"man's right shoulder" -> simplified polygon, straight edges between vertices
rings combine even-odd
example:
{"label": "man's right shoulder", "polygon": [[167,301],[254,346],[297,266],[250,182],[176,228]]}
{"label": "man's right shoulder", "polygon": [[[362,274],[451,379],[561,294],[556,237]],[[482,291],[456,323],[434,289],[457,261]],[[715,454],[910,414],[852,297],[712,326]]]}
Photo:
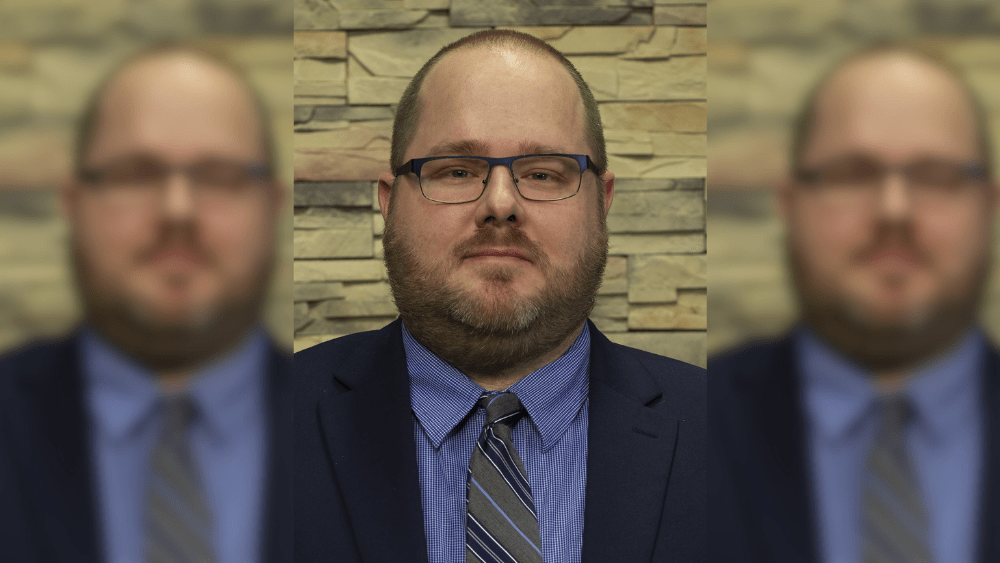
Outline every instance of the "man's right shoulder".
{"label": "man's right shoulder", "polygon": [[25,343],[7,351],[0,355],[0,378],[7,380],[14,378],[31,378],[50,373],[65,364],[67,360],[75,356],[75,339],[71,336],[45,339]]}
{"label": "man's right shoulder", "polygon": [[719,381],[724,380],[731,381],[758,377],[771,371],[775,365],[786,363],[792,353],[792,337],[789,333],[776,337],[751,339],[742,344],[710,357],[708,361],[708,368],[711,380]]}

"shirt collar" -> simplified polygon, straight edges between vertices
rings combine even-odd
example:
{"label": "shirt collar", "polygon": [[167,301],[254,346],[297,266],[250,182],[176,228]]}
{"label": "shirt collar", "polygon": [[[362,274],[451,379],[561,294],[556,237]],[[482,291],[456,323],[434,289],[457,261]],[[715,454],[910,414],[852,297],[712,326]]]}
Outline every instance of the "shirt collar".
{"label": "shirt collar", "polygon": [[[108,436],[115,440],[125,439],[153,414],[159,403],[160,393],[153,371],[124,353],[91,328],[86,327],[81,331],[80,342],[84,376],[92,402],[92,415]],[[260,329],[254,331],[233,351],[196,370],[189,391],[202,420],[213,439],[223,441],[246,423],[248,417],[259,416],[264,409],[267,337]]]}
{"label": "shirt collar", "polygon": [[[589,370],[590,340],[586,325],[575,341],[561,357],[526,376],[505,390],[516,394],[541,437],[543,451],[551,448],[564,434],[586,400],[589,388]],[[472,411],[484,390],[464,374],[432,353],[412,336],[404,326],[402,330],[411,388],[411,400],[413,411],[436,450],[443,441]]]}
{"label": "shirt collar", "polygon": [[[879,393],[868,371],[844,356],[822,341],[813,332],[803,328],[796,335],[799,369],[803,376],[804,386],[803,390],[809,418],[827,438],[835,440],[845,438],[859,428],[866,413],[875,408]],[[927,428],[934,439],[944,439],[951,429],[975,412],[982,369],[984,341],[979,330],[972,330],[948,351],[913,371],[903,391],[910,400],[916,422]]]}

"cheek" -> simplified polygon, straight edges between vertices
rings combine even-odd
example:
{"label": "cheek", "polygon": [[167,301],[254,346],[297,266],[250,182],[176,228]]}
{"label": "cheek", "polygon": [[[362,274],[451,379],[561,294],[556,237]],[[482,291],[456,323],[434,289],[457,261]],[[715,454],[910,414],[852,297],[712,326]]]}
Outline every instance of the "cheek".
{"label": "cheek", "polygon": [[928,217],[919,223],[918,230],[919,241],[927,250],[934,261],[949,279],[960,283],[975,271],[986,256],[992,235],[989,217],[976,216],[966,211],[961,212],[942,212]]}
{"label": "cheek", "polygon": [[274,228],[269,211],[263,208],[237,209],[227,213],[204,217],[199,221],[201,241],[208,251],[215,255],[226,277],[237,277],[241,279],[256,272],[261,262],[269,255],[274,244]]}
{"label": "cheek", "polygon": [[125,212],[83,204],[74,216],[73,235],[86,259],[91,265],[91,273],[96,276],[122,275],[139,252],[150,244],[156,236],[154,220],[137,213]]}
{"label": "cheek", "polygon": [[872,224],[863,214],[851,213],[832,213],[817,206],[801,206],[792,212],[789,227],[789,233],[799,260],[808,270],[805,274],[814,274],[822,280],[834,275],[845,273],[853,253],[871,239]]}

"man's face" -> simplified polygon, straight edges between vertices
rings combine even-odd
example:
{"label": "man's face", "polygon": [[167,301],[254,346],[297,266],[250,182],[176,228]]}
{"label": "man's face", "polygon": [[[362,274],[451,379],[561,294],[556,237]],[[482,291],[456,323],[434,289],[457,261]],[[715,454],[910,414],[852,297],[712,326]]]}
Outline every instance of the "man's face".
{"label": "man's face", "polygon": [[[818,99],[812,136],[804,147],[800,169],[824,171],[826,179],[814,185],[792,184],[784,191],[782,201],[789,232],[789,251],[804,309],[845,317],[848,325],[871,330],[916,334],[950,313],[960,312],[967,327],[990,259],[994,197],[990,184],[975,180],[947,181],[963,164],[983,164],[976,134],[974,114],[964,93],[942,70],[903,54],[852,63],[831,80]],[[851,180],[868,175],[880,179],[863,185]],[[878,169],[890,171],[881,175],[869,172]],[[910,167],[908,175],[899,167]]]}
{"label": "man's face", "polygon": [[[416,270],[395,284],[420,289],[428,300],[442,294],[456,296],[461,305],[449,313],[451,320],[460,322],[466,329],[508,334],[523,332],[536,320],[538,307],[564,298],[592,278],[596,263],[598,279],[603,266],[606,241],[601,224],[613,197],[613,174],[598,178],[590,171],[584,173],[578,195],[558,201],[528,201],[518,194],[509,168],[495,167],[483,195],[476,201],[457,204],[436,203],[423,197],[416,177],[411,174],[396,179],[386,172],[380,179],[379,201],[387,222],[386,255],[392,273],[395,255],[393,243],[403,250]],[[476,48],[450,53],[430,72],[422,88],[420,118],[417,133],[405,153],[405,159],[449,155],[501,157],[538,153],[591,154],[584,136],[582,103],[573,80],[556,61],[521,52]],[[589,310],[575,312],[574,329],[581,325]],[[604,190],[603,207],[599,205],[599,190]],[[594,288],[585,290],[592,304]]]}
{"label": "man's face", "polygon": [[278,191],[271,180],[253,174],[240,178],[242,167],[266,163],[258,118],[250,95],[228,71],[191,56],[175,55],[140,62],[123,71],[105,91],[90,147],[81,168],[98,171],[98,179],[72,181],[65,193],[65,210],[71,224],[73,251],[81,288],[89,309],[113,331],[129,330],[196,335],[218,326],[226,314],[256,315],[272,262]]}

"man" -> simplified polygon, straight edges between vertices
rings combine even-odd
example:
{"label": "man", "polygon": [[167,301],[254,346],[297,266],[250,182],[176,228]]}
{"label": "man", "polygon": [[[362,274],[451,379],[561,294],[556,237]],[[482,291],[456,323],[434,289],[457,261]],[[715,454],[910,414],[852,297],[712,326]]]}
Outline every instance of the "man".
{"label": "man", "polygon": [[572,65],[546,43],[518,32],[494,30],[474,34],[444,48],[419,71],[402,97],[394,126],[391,167],[379,180],[379,201],[386,221],[385,260],[400,319],[379,331],[344,337],[296,354],[295,547],[296,561],[433,562],[703,561],[705,557],[705,371],[680,362],[612,344],[588,321],[608,252],[605,218],[614,194],[614,175],[608,171],[596,101]]}
{"label": "man", "polygon": [[807,104],[793,145],[793,175],[778,195],[787,230],[788,257],[803,320],[780,341],[754,343],[710,362],[711,443],[709,460],[712,561],[784,562],[911,561],[961,562],[996,561],[1000,556],[995,529],[1000,522],[998,449],[992,446],[1000,436],[1000,394],[995,377],[1000,360],[977,324],[976,314],[990,264],[997,199],[985,118],[970,91],[954,70],[935,58],[904,46],[869,49],[846,60],[824,79]]}
{"label": "man", "polygon": [[275,257],[276,229],[284,194],[275,178],[266,112],[245,80],[222,61],[186,47],[164,47],[145,52],[114,71],[98,91],[81,124],[75,171],[62,194],[62,206],[69,225],[70,251],[85,314],[81,326],[65,339],[34,344],[0,359],[0,474],[21,498],[6,497],[3,527],[23,530],[12,541],[18,561],[131,562],[139,561],[284,562],[291,558],[290,450],[291,414],[290,357],[273,346],[260,325],[260,312]]}

